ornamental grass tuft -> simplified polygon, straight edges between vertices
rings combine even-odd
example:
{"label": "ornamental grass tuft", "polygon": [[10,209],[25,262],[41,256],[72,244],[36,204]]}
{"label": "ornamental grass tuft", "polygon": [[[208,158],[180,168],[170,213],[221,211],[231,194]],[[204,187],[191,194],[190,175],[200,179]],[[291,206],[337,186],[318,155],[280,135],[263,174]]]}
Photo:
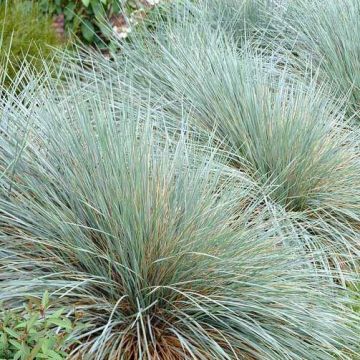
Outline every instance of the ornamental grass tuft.
{"label": "ornamental grass tuft", "polygon": [[78,344],[67,351],[75,358],[85,356],[90,359],[209,359],[262,358],[327,359],[332,356],[346,357],[346,353],[357,353],[358,316],[351,311],[351,293],[339,285],[335,285],[327,272],[315,271],[311,258],[300,248],[284,246],[286,233],[274,219],[273,210],[260,198],[237,180],[213,170],[220,156],[213,150],[198,148],[184,133],[175,140],[160,134],[151,109],[138,108],[130,103],[119,110],[109,92],[107,105],[103,104],[99,91],[91,94],[81,91],[61,98],[55,89],[37,90],[33,101],[26,107],[9,98],[1,104],[1,111],[7,113],[7,123],[2,123],[1,166],[3,173],[1,178],[0,217],[1,266],[0,299],[11,308],[25,297],[39,297],[47,289],[55,300],[68,310],[68,316],[81,319],[87,326],[75,333]]}
{"label": "ornamental grass tuft", "polygon": [[[306,71],[296,67],[291,56],[284,62],[288,48],[263,47],[273,38],[276,25],[266,26],[273,13],[253,8],[244,1],[237,11],[228,0],[223,10],[206,1],[182,1],[175,5],[164,5],[149,21],[157,18],[156,26],[135,30],[130,42],[118,42],[122,52],[109,59],[90,52],[60,56],[60,71],[55,78],[49,66],[40,78],[24,63],[24,72],[13,81],[24,85],[11,89],[1,86],[4,95],[0,100],[0,299],[6,311],[18,310],[26,299],[40,299],[45,292],[53,300],[50,315],[60,309],[65,321],[78,324],[68,333],[72,346],[60,345],[56,348],[70,359],[125,360],[354,359],[359,355],[360,315],[358,311],[360,191],[358,135],[349,119],[343,96],[335,96],[322,77],[322,69],[305,64]],[[285,2],[276,2],[275,8],[284,10]],[[271,9],[273,2],[260,1]]]}
{"label": "ornamental grass tuft", "polygon": [[148,106],[149,101],[154,110],[165,113],[165,123],[176,133],[184,127],[183,113],[188,114],[187,124],[192,128],[193,138],[197,141],[213,139],[213,144],[227,154],[224,165],[245,174],[261,187],[266,194],[288,214],[293,224],[304,237],[303,242],[306,248],[317,249],[321,248],[329,254],[330,265],[341,269],[351,256],[354,266],[359,255],[360,194],[358,136],[353,130],[339,100],[335,101],[325,85],[319,85],[319,75],[304,74],[302,81],[292,73],[292,63],[279,65],[276,51],[263,57],[251,42],[245,43],[240,50],[237,43],[222,29],[215,30],[205,22],[189,15],[181,21],[167,22],[155,34],[141,35],[134,43],[124,47],[124,54],[110,62],[99,57],[95,62],[95,71],[81,71],[84,83],[90,88],[99,81],[110,91],[115,94],[115,102],[120,109],[129,97],[140,106]]}

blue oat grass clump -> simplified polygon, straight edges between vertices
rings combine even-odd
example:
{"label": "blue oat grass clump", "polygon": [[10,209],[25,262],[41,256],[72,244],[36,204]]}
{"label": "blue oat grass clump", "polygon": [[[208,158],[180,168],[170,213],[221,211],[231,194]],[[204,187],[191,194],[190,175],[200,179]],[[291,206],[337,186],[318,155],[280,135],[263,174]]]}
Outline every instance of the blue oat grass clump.
{"label": "blue oat grass clump", "polygon": [[120,42],[121,53],[110,59],[88,52],[62,57],[61,70],[55,82],[50,70],[39,77],[25,72],[26,83],[16,92],[4,89],[6,96],[0,99],[0,299],[5,309],[19,309],[26,299],[36,300],[48,293],[55,305],[49,311],[50,318],[60,309],[65,322],[80,324],[69,331],[70,346],[67,342],[56,348],[71,359],[175,360],[290,359],[353,359],[360,353],[358,299],[356,292],[359,246],[359,195],[357,134],[344,109],[329,93],[326,85],[310,72],[298,77],[292,61],[282,63],[284,51],[263,51],[261,39],[272,39],[274,27],[266,33],[267,12],[260,11],[241,28],[241,20],[214,26],[232,12],[221,12],[204,1],[197,3],[182,1],[177,7],[163,6],[174,11],[172,16],[159,19],[156,28],[138,30],[132,37],[132,42]]}

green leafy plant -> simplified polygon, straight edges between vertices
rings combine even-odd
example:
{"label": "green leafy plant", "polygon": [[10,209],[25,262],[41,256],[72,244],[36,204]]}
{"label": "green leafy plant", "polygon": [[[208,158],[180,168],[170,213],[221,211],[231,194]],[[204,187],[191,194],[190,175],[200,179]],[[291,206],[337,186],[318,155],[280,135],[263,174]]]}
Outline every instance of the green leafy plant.
{"label": "green leafy plant", "polygon": [[[117,0],[104,1],[98,0],[85,1],[65,0],[58,1],[46,0],[41,0],[40,5],[44,12],[54,15],[64,14],[64,25],[67,32],[81,37],[82,40],[88,43],[94,43],[101,46],[103,42],[102,35],[109,35],[109,30],[107,26],[105,26],[105,19],[107,19],[107,11],[116,12],[120,12],[120,2]],[[114,11],[111,7],[115,6]]]}
{"label": "green leafy plant", "polygon": [[64,15],[64,26],[68,34],[74,34],[80,39],[87,44],[91,44],[101,49],[107,49],[111,47],[112,41],[115,37],[119,37],[125,38],[133,25],[136,23],[137,19],[143,18],[153,7],[159,1],[155,1],[104,0],[41,0],[40,5],[44,12],[54,15]]}
{"label": "green leafy plant", "polygon": [[69,337],[75,325],[64,315],[64,309],[59,309],[55,311],[51,308],[48,292],[45,292],[41,300],[33,298],[26,303],[23,308],[19,308],[7,310],[1,307],[0,318],[0,359],[26,360],[39,359],[47,359],[56,360],[65,359],[67,355],[62,349],[66,348],[69,344]]}
{"label": "green leafy plant", "polygon": [[10,86],[13,82],[18,73],[20,75],[25,62],[30,63],[33,70],[39,73],[42,71],[44,61],[48,60],[48,64],[52,64],[51,60],[54,47],[61,47],[62,44],[51,25],[51,19],[43,14],[38,5],[34,1],[15,0],[13,1],[0,1],[0,76],[3,86]]}

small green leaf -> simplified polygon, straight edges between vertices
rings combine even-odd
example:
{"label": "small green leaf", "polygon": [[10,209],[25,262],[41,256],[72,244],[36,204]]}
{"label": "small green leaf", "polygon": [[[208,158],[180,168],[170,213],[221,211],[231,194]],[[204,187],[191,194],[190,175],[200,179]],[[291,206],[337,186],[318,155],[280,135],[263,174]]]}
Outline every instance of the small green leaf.
{"label": "small green leaf", "polygon": [[46,308],[48,306],[49,302],[49,292],[46,290],[43,296],[41,304],[44,307],[42,308]]}
{"label": "small green leaf", "polygon": [[63,319],[53,318],[49,318],[48,321],[50,323],[58,326],[65,329],[70,330],[72,329],[72,324],[70,320],[65,318]]}
{"label": "small green leaf", "polygon": [[100,0],[92,0],[91,2],[91,6],[93,10],[95,16],[98,21],[101,20],[103,20],[104,21],[106,14],[104,7],[99,1]]}
{"label": "small green leaf", "polygon": [[121,9],[122,9],[120,1],[115,1],[112,5],[113,12],[116,14],[120,13]]}
{"label": "small green leaf", "polygon": [[90,3],[90,0],[82,0],[83,5],[86,7],[88,7]]}
{"label": "small green leaf", "polygon": [[15,327],[15,329],[21,329],[26,328],[28,323],[27,321],[25,321],[18,323]]}
{"label": "small green leaf", "polygon": [[76,5],[75,3],[71,3],[67,5],[64,10],[64,15],[66,19],[66,21],[70,21],[74,18],[75,14],[75,9]]}
{"label": "small green leaf", "polygon": [[7,347],[8,343],[7,342],[8,339],[6,333],[2,333],[4,332],[0,333],[0,346],[5,347]]}
{"label": "small green leaf", "polygon": [[49,356],[49,359],[54,360],[63,360],[64,358],[59,354],[53,350],[50,350],[47,355]]}
{"label": "small green leaf", "polygon": [[39,319],[39,315],[38,314],[34,314],[27,322],[27,329],[29,330],[33,328],[36,323]]}
{"label": "small green leaf", "polygon": [[22,354],[21,350],[20,350],[16,352],[14,356],[13,360],[17,360],[21,359],[22,360]]}
{"label": "small green leaf", "polygon": [[88,20],[84,20],[81,26],[81,31],[84,38],[86,40],[89,42],[92,42],[96,34],[95,33],[95,29],[93,24]]}
{"label": "small green leaf", "polygon": [[19,335],[15,330],[5,327],[4,329],[6,333],[16,339],[20,339],[21,335],[20,337],[20,333]]}
{"label": "small green leaf", "polygon": [[41,349],[44,354],[48,354],[47,353],[51,345],[49,339],[45,339],[42,343],[41,345]]}
{"label": "small green leaf", "polygon": [[21,345],[21,349],[22,355],[24,360],[29,360],[30,353],[30,349],[28,345],[27,345],[23,342]]}
{"label": "small green leaf", "polygon": [[36,344],[29,355],[29,356],[28,360],[32,360],[35,359],[35,358],[41,349],[41,344],[39,343],[37,344]]}
{"label": "small green leaf", "polygon": [[65,309],[63,308],[61,308],[57,310],[48,317],[51,318],[57,318],[62,317],[60,316],[64,313]]}
{"label": "small green leaf", "polygon": [[10,338],[9,343],[15,347],[17,349],[21,349],[22,346],[20,342],[19,342],[15,340],[11,339]]}

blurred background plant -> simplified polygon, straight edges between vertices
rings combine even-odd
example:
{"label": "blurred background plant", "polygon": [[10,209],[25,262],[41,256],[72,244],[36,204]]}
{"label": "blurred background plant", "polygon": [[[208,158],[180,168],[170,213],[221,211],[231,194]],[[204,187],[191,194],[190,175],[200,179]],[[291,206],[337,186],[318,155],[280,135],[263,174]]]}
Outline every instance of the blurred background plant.
{"label": "blurred background plant", "polygon": [[54,64],[53,57],[56,48],[63,48],[72,43],[74,38],[83,45],[94,47],[101,50],[107,54],[112,51],[117,51],[119,47],[119,40],[127,38],[133,26],[146,17],[149,13],[160,0],[125,1],[121,0],[42,0],[38,1],[28,0],[0,0],[0,84],[8,88],[13,84],[17,74],[23,72],[25,66],[30,66],[38,73],[44,69],[44,65]]}
{"label": "blurred background plant", "polygon": [[95,46],[100,49],[105,50],[114,45],[113,38],[123,39],[127,37],[132,27],[150,11],[161,0],[41,0],[39,3],[43,12],[49,14],[54,17],[54,24],[59,34],[73,34],[81,41],[86,44]]}
{"label": "blurred background plant", "polygon": [[52,26],[52,20],[45,14],[41,10],[38,3],[28,0],[18,0],[8,1],[0,1],[0,79],[3,86],[8,87],[12,84],[15,77],[21,70],[26,61],[38,73],[43,69],[44,61],[50,64],[53,56],[54,48],[63,46],[63,42]]}

